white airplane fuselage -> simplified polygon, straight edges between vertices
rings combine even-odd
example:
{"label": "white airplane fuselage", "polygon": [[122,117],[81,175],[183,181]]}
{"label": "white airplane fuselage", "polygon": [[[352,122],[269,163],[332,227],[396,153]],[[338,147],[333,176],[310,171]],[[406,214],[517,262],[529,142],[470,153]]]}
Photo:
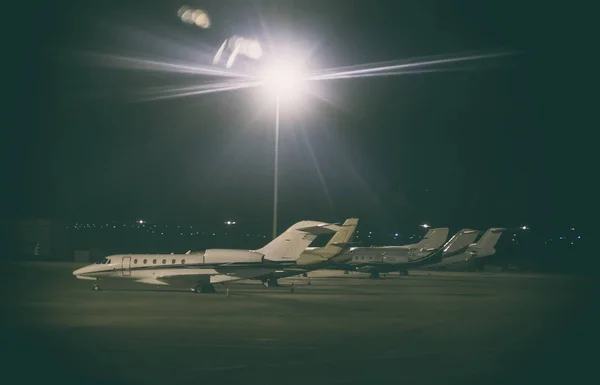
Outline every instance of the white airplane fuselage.
{"label": "white airplane fuselage", "polygon": [[143,283],[166,284],[159,281],[163,276],[210,276],[210,283],[218,283],[244,279],[269,272],[275,268],[282,268],[294,263],[285,261],[279,262],[259,260],[252,262],[226,262],[216,263],[207,261],[204,254],[179,254],[175,255],[155,254],[140,255],[132,254],[124,254],[122,255],[113,255],[106,258],[107,263],[93,264],[76,270],[72,273],[79,279],[95,280],[111,278],[120,279],[129,279]]}

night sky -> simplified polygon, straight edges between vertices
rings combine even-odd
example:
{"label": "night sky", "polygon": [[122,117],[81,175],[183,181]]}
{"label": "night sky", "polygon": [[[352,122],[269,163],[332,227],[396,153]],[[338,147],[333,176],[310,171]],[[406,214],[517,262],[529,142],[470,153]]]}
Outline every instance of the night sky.
{"label": "night sky", "polygon": [[[177,62],[209,64],[221,41],[234,34],[294,43],[311,53],[309,64],[316,69],[447,54],[520,51],[519,55],[455,66],[456,71],[399,76],[327,81],[317,85],[327,102],[307,94],[299,106],[282,110],[280,146],[280,222],[283,226],[302,219],[337,221],[356,215],[364,221],[411,226],[425,222],[440,226],[462,227],[571,225],[581,220],[582,202],[573,182],[580,180],[581,153],[573,144],[579,140],[568,102],[557,100],[567,92],[555,70],[562,65],[547,61],[556,41],[549,24],[538,20],[536,7],[508,1],[471,2],[327,1],[86,1],[43,2],[14,16],[21,24],[9,49],[15,59],[9,63],[9,120],[2,133],[4,180],[9,182],[2,192],[3,211],[7,217],[46,217],[69,221],[84,220],[219,221],[234,219],[241,223],[271,223],[274,126],[274,104],[258,89],[156,101],[140,101],[149,88],[198,84],[211,80],[204,77],[107,67],[93,58],[108,54]],[[184,4],[201,7],[212,16],[212,28],[205,30],[180,22],[176,10]]]}

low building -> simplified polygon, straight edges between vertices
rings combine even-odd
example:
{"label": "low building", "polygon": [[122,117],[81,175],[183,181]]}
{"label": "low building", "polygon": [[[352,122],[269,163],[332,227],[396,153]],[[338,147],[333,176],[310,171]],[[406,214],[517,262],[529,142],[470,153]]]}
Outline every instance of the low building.
{"label": "low building", "polygon": [[9,237],[4,254],[6,258],[21,260],[65,260],[70,259],[67,246],[67,233],[64,225],[47,219],[22,219],[12,222],[9,226]]}

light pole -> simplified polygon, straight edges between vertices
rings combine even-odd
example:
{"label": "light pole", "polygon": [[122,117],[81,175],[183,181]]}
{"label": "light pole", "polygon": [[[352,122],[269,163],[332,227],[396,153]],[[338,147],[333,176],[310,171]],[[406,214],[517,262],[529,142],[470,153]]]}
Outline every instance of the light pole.
{"label": "light pole", "polygon": [[304,78],[293,60],[284,60],[278,59],[267,66],[262,74],[263,84],[275,96],[275,136],[274,161],[273,214],[273,226],[272,235],[274,240],[277,236],[278,200],[278,174],[279,144],[280,114],[281,106],[282,101],[288,103],[292,101],[293,97],[300,92],[303,84]]}
{"label": "light pole", "polygon": [[279,139],[279,128],[280,122],[279,118],[280,112],[280,96],[276,94],[276,104],[275,127],[275,139],[274,162],[274,187],[273,210],[273,225],[272,236],[274,240],[277,236],[277,220],[278,198],[278,161]]}

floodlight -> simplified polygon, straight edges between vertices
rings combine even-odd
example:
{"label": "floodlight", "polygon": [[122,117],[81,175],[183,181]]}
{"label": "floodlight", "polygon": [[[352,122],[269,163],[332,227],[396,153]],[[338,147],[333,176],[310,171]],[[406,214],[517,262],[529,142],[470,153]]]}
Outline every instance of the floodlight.
{"label": "floodlight", "polygon": [[304,75],[298,66],[290,60],[285,60],[281,59],[272,62],[270,65],[266,66],[262,74],[263,83],[265,87],[279,98],[284,99],[288,99],[301,92],[304,86]]}

